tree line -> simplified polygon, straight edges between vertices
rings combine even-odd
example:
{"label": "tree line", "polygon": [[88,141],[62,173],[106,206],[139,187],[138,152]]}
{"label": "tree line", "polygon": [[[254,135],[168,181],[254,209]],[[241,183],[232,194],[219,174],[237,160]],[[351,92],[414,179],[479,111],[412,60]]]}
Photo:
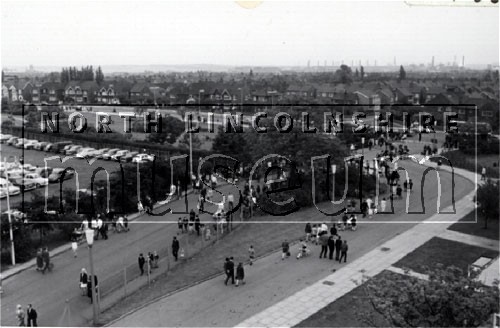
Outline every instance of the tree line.
{"label": "tree line", "polygon": [[62,83],[67,83],[71,81],[80,81],[78,82],[87,81],[96,81],[99,85],[104,79],[104,75],[100,66],[96,69],[95,73],[92,65],[88,66],[83,66],[79,69],[76,67],[63,67],[60,76]]}

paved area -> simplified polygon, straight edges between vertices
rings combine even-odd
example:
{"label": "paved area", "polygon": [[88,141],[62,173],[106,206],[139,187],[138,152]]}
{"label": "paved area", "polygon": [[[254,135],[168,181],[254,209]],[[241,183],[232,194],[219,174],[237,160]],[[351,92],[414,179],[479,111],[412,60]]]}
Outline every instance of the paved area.
{"label": "paved area", "polygon": [[[280,252],[275,253],[257,261],[252,267],[246,266],[247,284],[237,288],[224,286],[221,276],[185,290],[166,297],[126,315],[111,324],[115,326],[277,326],[289,326],[294,325],[357,286],[352,280],[360,281],[363,275],[374,275],[386,268],[443,230],[455,219],[469,212],[473,205],[470,201],[472,187],[462,189],[463,183],[456,176],[456,186],[462,186],[455,199],[465,199],[460,204],[456,203],[457,215],[453,215],[453,220],[447,214],[427,215],[429,221],[448,221],[448,223],[419,224],[371,224],[363,225],[355,232],[340,232],[350,242],[349,262],[340,264],[334,261],[318,259],[319,249],[314,246],[311,258],[280,260]],[[406,215],[400,215],[392,216],[391,220],[399,220]],[[413,211],[421,204],[417,202],[411,202]],[[429,198],[427,204],[436,204],[436,198]],[[298,250],[294,247],[292,254],[296,254]],[[445,213],[450,208],[443,208]]]}
{"label": "paved area", "polygon": [[446,230],[438,236],[441,238],[459,242],[471,245],[477,246],[494,250],[500,250],[500,245],[499,241],[493,240],[488,238],[477,236],[472,235],[450,230]]}

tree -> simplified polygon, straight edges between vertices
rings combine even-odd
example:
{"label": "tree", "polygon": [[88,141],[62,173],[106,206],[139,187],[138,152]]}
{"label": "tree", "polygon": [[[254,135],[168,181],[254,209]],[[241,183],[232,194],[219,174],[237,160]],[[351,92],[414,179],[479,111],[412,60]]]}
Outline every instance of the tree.
{"label": "tree", "polygon": [[352,71],[350,67],[346,65],[342,65],[339,67],[341,68],[336,71],[335,76],[337,80],[344,84],[348,84],[352,82]]}
{"label": "tree", "polygon": [[359,72],[357,68],[356,67],[355,74],[355,78],[358,79],[359,77]]}
{"label": "tree", "polygon": [[406,77],[406,73],[404,68],[401,64],[399,74],[399,80],[404,80]]}
{"label": "tree", "polygon": [[388,325],[398,327],[476,327],[482,325],[490,318],[491,314],[499,311],[499,291],[497,282],[494,286],[485,286],[472,275],[466,275],[459,269],[455,267],[444,268],[440,264],[435,270],[427,270],[428,280],[411,277],[407,275],[395,274],[375,278],[366,282],[365,289],[371,306],[369,310],[361,311],[361,318],[371,326],[381,326],[376,320],[373,311],[384,318]]}
{"label": "tree", "polygon": [[360,76],[362,81],[364,78],[365,73],[364,72],[364,68],[362,65],[360,68]]}
{"label": "tree", "polygon": [[487,229],[488,225],[488,220],[493,219],[499,220],[499,210],[498,206],[492,204],[498,204],[498,196],[500,191],[499,184],[495,183],[488,179],[485,184],[478,187],[477,196],[477,200],[479,203],[479,209],[484,219],[484,228]]}
{"label": "tree", "polygon": [[95,76],[95,81],[100,85],[104,80],[104,75],[100,66],[99,66],[96,71]]}
{"label": "tree", "polygon": [[[184,133],[179,139],[179,146],[187,148],[189,148],[190,141],[189,138],[190,133]],[[193,149],[199,149],[201,146],[201,142],[197,134],[193,133],[191,133],[191,141]]]}
{"label": "tree", "polygon": [[[179,136],[184,132],[185,127],[184,123],[180,120],[170,116],[161,118],[162,125],[161,132],[156,132],[152,129],[148,136],[148,140],[151,142],[162,144],[166,142],[174,144]],[[137,124],[136,127],[141,130],[136,132],[144,132],[144,128],[143,124]]]}

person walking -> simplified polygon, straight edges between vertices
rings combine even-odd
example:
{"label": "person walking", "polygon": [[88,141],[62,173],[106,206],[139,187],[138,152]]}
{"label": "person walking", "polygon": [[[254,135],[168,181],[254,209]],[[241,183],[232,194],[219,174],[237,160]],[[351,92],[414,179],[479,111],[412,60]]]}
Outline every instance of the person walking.
{"label": "person walking", "polygon": [[36,270],[41,271],[39,270],[43,270],[44,263],[43,261],[42,252],[42,248],[39,248],[36,255],[36,262],[37,266]]}
{"label": "person walking", "polygon": [[87,295],[90,299],[90,303],[92,304],[93,303],[92,294],[93,292],[97,292],[98,284],[98,280],[96,275],[92,276],[93,275],[89,275],[89,277],[87,287]]}
{"label": "person walking", "polygon": [[87,289],[88,280],[88,276],[87,272],[85,268],[82,268],[81,271],[79,280],[79,284],[82,294],[82,296],[84,296]]}
{"label": "person walking", "polygon": [[178,252],[180,247],[179,242],[175,236],[173,237],[172,246],[172,253],[176,262],[178,259]]}
{"label": "person walking", "polygon": [[238,287],[241,280],[242,284],[245,284],[244,277],[244,272],[243,263],[240,262],[237,267],[236,272],[236,282],[235,286]]}
{"label": "person walking", "polygon": [[381,207],[381,211],[382,213],[385,212],[387,204],[386,198],[383,198],[381,201],[380,205]]}
{"label": "person walking", "polygon": [[27,311],[27,326],[33,327],[37,327],[37,314],[36,310],[32,307],[32,304],[28,304]]}
{"label": "person walking", "polygon": [[487,180],[486,179],[486,168],[484,167],[482,167],[481,174],[481,181]]}
{"label": "person walking", "polygon": [[328,239],[329,258],[331,260],[333,259],[333,255],[335,250],[335,244],[334,235],[331,235]]}
{"label": "person walking", "polygon": [[183,225],[182,217],[179,217],[178,222],[178,228],[182,234],[183,232],[184,234]]}
{"label": "person walking", "polygon": [[410,192],[411,191],[413,187],[413,183],[412,179],[409,179],[409,183],[408,184]]}
{"label": "person walking", "polygon": [[195,222],[195,229],[198,237],[199,235],[200,237],[200,232],[201,224],[200,219],[198,215],[196,215]]}
{"label": "person walking", "polygon": [[322,230],[320,237],[319,237],[321,248],[320,256],[319,257],[320,259],[324,257],[325,258],[327,258],[328,244],[328,239],[327,232],[323,232]]}
{"label": "person walking", "polygon": [[17,306],[16,312],[16,316],[18,320],[18,326],[25,326],[25,315],[24,310],[23,310],[21,305],[19,303]]}
{"label": "person walking", "polygon": [[307,223],[305,227],[306,240],[307,242],[310,241],[311,238],[312,228],[310,223]]}
{"label": "person walking", "polygon": [[287,240],[285,239],[282,244],[282,260],[286,259],[284,258],[290,256],[289,248],[289,244]]}
{"label": "person walking", "polygon": [[335,223],[333,223],[330,229],[330,232],[331,236],[336,236],[338,232],[336,227]]}
{"label": "person walking", "polygon": [[183,223],[184,231],[187,232],[188,232],[188,229],[189,221],[187,217],[184,217],[183,219]]}
{"label": "person walking", "polygon": [[253,265],[253,264],[255,257],[255,250],[253,246],[254,245],[250,245],[249,250],[248,248],[249,257],[249,261],[250,261],[249,265]]}
{"label": "person walking", "polygon": [[78,233],[78,229],[76,228],[74,228],[73,232],[72,232],[70,237],[71,241],[71,247],[75,258],[77,257],[78,241],[79,236],[81,236]]}
{"label": "person walking", "polygon": [[145,259],[142,253],[141,252],[138,258],[138,262],[139,268],[141,272],[141,277],[144,273],[144,271]]}
{"label": "person walking", "polygon": [[345,239],[342,244],[340,249],[341,253],[341,255],[339,259],[339,263],[343,262],[342,261],[343,258],[345,263],[347,259],[347,255],[348,247],[347,242]]}
{"label": "person walking", "polygon": [[50,271],[51,271],[50,262],[50,255],[48,249],[48,247],[44,247],[42,251],[43,266],[42,273],[45,273],[46,268],[47,269]]}
{"label": "person walking", "polygon": [[224,268],[226,275],[225,284],[226,286],[230,278],[231,280],[232,278],[232,284],[234,284],[234,263],[228,258],[227,257],[224,264]]}
{"label": "person walking", "polygon": [[338,236],[337,240],[335,242],[335,260],[338,261],[340,256],[340,252],[342,244],[341,236]]}

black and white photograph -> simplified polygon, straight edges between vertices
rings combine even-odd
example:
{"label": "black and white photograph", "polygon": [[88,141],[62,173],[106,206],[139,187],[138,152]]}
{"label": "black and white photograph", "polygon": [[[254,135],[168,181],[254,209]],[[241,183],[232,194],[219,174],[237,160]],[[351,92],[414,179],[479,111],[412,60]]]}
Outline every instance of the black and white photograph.
{"label": "black and white photograph", "polygon": [[86,327],[500,327],[499,238],[500,167],[499,0],[288,1],[172,0],[0,0],[1,105],[0,118],[0,207],[1,256],[0,289],[0,326]]}

